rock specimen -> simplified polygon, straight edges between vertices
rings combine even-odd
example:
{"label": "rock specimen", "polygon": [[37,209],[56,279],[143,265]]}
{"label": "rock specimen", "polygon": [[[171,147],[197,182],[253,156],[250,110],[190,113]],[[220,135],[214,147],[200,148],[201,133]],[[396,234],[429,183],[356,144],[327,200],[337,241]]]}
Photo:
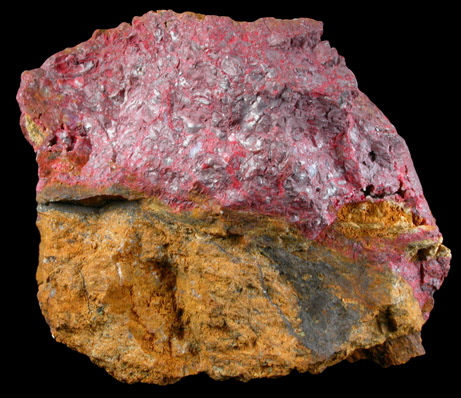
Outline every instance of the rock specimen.
{"label": "rock specimen", "polygon": [[309,19],[281,20],[266,18],[251,23],[235,22],[228,18],[164,11],[149,13],[115,29],[96,31],[90,40],[52,56],[38,69],[24,72],[18,96],[23,133],[36,150],[39,169],[37,224],[41,235],[38,281],[40,306],[55,339],[84,354],[121,381],[167,384],[203,371],[217,379],[233,377],[243,380],[287,374],[294,369],[316,373],[341,360],[373,359],[384,366],[403,363],[424,352],[419,333],[432,308],[434,291],[439,288],[449,269],[450,256],[425,199],[406,144],[386,118],[357,87],[356,79],[334,48],[321,39],[322,23]]}

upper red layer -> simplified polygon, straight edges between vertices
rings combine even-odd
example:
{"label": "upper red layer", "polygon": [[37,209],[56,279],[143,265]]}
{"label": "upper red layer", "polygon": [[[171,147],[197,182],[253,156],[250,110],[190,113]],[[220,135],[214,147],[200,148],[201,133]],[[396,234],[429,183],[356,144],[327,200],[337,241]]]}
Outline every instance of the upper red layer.
{"label": "upper red layer", "polygon": [[40,200],[81,199],[85,192],[157,197],[174,207],[182,209],[194,206],[191,193],[204,194],[220,206],[284,216],[299,226],[309,238],[315,238],[324,227],[332,222],[339,207],[348,202],[363,200],[368,196],[403,201],[429,224],[434,224],[405,143],[382,113],[358,90],[356,79],[336,50],[321,40],[322,23],[307,19],[284,21],[267,18],[251,23],[237,23],[228,18],[212,16],[200,17],[168,11],[147,14],[115,29],[96,32],[90,40],[52,56],[38,69],[24,72],[18,96],[25,135],[25,114],[47,135],[43,142],[33,143],[37,152],[40,177],[37,189]]}

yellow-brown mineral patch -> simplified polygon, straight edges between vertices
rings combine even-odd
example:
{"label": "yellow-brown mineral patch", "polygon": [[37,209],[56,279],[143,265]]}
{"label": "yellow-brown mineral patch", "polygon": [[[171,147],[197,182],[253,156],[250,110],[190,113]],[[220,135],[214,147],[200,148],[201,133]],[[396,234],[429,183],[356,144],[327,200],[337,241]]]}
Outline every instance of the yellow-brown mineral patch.
{"label": "yellow-brown mineral patch", "polygon": [[399,204],[389,201],[381,201],[377,202],[371,201],[366,201],[362,202],[345,204],[337,213],[336,229],[346,237],[352,239],[369,238],[394,238],[400,234],[422,225],[424,220],[416,216],[410,211]]}
{"label": "yellow-brown mineral patch", "polygon": [[30,116],[26,114],[25,117],[25,127],[27,131],[29,137],[34,147],[37,147],[41,145],[45,139],[47,135],[33,120]]}

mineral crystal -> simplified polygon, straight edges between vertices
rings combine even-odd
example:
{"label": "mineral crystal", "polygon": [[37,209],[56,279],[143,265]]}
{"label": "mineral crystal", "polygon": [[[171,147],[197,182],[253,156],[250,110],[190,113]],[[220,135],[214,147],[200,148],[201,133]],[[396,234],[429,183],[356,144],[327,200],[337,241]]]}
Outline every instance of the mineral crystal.
{"label": "mineral crystal", "polygon": [[203,371],[215,379],[234,377],[243,380],[284,375],[295,369],[316,373],[341,360],[373,359],[384,366],[403,363],[424,352],[419,334],[433,306],[433,296],[449,270],[450,255],[424,197],[407,146],[387,119],[358,88],[355,78],[335,49],[321,39],[322,23],[309,19],[281,20],[265,18],[247,24],[222,17],[161,11],[148,13],[114,29],[96,31],[90,40],[52,56],[39,69],[23,72],[18,98],[23,133],[36,152],[40,178],[37,186],[38,222],[41,237],[38,276],[40,307],[55,339],[86,355],[121,381],[166,384]]}

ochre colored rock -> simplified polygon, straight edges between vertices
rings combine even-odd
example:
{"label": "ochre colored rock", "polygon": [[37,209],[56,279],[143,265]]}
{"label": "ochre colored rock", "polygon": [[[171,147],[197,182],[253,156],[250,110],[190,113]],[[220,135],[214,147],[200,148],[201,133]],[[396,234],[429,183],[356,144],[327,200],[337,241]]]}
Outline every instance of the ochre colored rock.
{"label": "ochre colored rock", "polygon": [[322,24],[309,19],[281,20],[266,18],[251,23],[235,22],[229,18],[163,11],[144,15],[114,29],[96,32],[90,40],[52,56],[38,69],[23,73],[18,98],[24,135],[36,150],[39,169],[37,224],[41,235],[39,266],[37,272],[40,306],[55,339],[86,355],[120,381],[170,384],[185,376],[205,372],[215,379],[233,377],[244,380],[285,375],[294,369],[316,373],[342,360],[372,359],[384,366],[401,364],[424,352],[419,334],[433,307],[433,295],[448,273],[450,256],[424,197],[405,142],[382,113],[358,90],[356,80],[334,48],[321,39]]}
{"label": "ochre colored rock", "polygon": [[[424,320],[419,306],[408,283],[386,266],[353,260],[315,242],[310,242],[288,223],[267,216],[241,213],[234,211],[176,213],[150,199],[116,202],[98,209],[64,204],[40,205],[38,224],[41,232],[40,265],[37,275],[41,308],[56,339],[83,353],[121,380],[160,383],[172,382],[186,375],[205,371],[214,378],[235,377],[245,380],[286,374],[295,368],[301,371],[319,372],[328,366],[360,351],[373,357],[377,347],[419,332]],[[407,358],[421,353],[418,346]]]}

